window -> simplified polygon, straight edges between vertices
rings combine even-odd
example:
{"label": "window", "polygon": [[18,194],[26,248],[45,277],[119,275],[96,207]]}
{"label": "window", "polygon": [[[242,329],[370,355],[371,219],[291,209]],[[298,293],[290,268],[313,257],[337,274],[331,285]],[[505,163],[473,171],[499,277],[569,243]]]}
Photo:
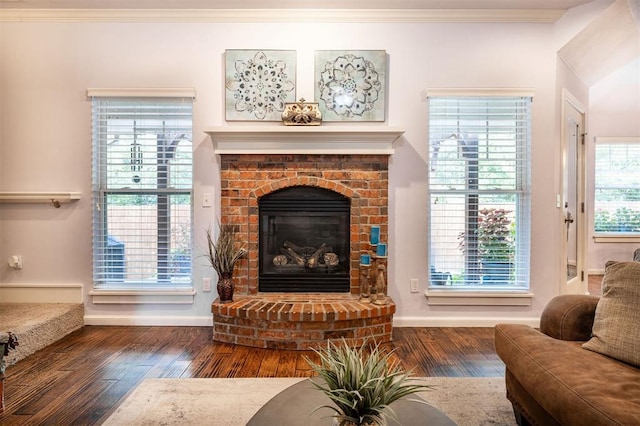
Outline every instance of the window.
{"label": "window", "polygon": [[168,98],[93,96],[93,267],[94,285],[95,289],[158,290],[175,290],[191,288],[192,206],[192,98]]}
{"label": "window", "polygon": [[430,204],[428,213],[430,282],[431,287],[490,289],[528,289],[529,284],[530,162],[529,156],[530,146],[531,96],[468,96],[429,96],[429,184]]}
{"label": "window", "polygon": [[610,234],[614,236],[625,234],[634,234],[640,233],[640,182],[638,178],[640,167],[640,138],[621,138],[597,137],[595,147],[595,161],[594,230],[596,234]]}

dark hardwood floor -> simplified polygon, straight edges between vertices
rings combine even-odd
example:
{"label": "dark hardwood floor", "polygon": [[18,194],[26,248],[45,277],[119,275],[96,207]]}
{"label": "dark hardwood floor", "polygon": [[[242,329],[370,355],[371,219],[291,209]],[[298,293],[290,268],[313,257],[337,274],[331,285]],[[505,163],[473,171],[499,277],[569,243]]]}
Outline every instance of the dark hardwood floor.
{"label": "dark hardwood floor", "polygon": [[[0,414],[0,425],[90,425],[102,423],[144,378],[295,377],[305,377],[313,374],[302,355],[314,356],[309,352],[269,350],[213,343],[211,327],[139,327],[87,326],[8,368],[5,384],[5,412]],[[494,351],[493,328],[395,328],[393,333],[395,353],[407,370],[413,368],[416,376],[483,377],[500,377],[504,375],[504,366]],[[600,294],[601,275],[589,278],[590,294]]]}
{"label": "dark hardwood floor", "polygon": [[[8,368],[5,383],[5,412],[0,415],[0,425],[90,425],[102,423],[144,378],[283,377],[306,377],[313,374],[302,355],[313,356],[310,352],[259,349],[213,343],[211,327],[142,327],[87,326]],[[407,370],[413,367],[416,376],[452,376],[500,377],[504,375],[504,366],[494,351],[492,328],[395,328],[393,344],[398,357]]]}

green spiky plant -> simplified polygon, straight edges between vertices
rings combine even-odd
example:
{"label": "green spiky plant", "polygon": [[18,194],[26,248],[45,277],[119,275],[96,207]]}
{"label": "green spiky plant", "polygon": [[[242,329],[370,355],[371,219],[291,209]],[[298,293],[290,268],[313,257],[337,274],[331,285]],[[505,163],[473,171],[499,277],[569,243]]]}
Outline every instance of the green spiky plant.
{"label": "green spiky plant", "polygon": [[235,237],[237,227],[231,224],[221,224],[217,239],[214,238],[210,229],[207,229],[207,234],[208,250],[207,257],[210,264],[214,270],[218,273],[219,277],[227,276],[231,276],[236,262],[247,254],[247,250],[238,243]]}
{"label": "green spiky plant", "polygon": [[[369,349],[366,343],[358,348],[351,348],[344,339],[340,345],[328,340],[327,348],[313,349],[320,359],[318,364],[305,357],[305,359],[322,380],[312,381],[313,385],[322,392],[336,405],[319,406],[333,410],[340,425],[387,425],[387,416],[397,419],[390,404],[399,399],[431,388],[430,386],[414,383],[410,372],[404,370],[397,359],[392,358],[393,351],[385,350],[377,344]],[[415,399],[411,401],[425,402]]]}

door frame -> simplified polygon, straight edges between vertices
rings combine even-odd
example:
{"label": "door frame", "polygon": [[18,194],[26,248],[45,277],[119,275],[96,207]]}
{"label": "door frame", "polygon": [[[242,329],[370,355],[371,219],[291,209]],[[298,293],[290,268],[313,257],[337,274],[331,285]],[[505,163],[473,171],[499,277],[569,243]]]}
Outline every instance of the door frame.
{"label": "door frame", "polygon": [[[586,109],[582,103],[567,90],[563,88],[562,93],[561,122],[560,167],[560,193],[558,197],[559,217],[562,231],[561,246],[561,265],[560,294],[588,294],[587,239],[588,235],[587,230],[586,177],[587,173],[586,162]],[[568,272],[566,262],[568,248],[565,227],[564,195],[565,179],[565,154],[568,141],[566,137],[567,125],[571,108],[581,116],[581,121],[578,125],[582,139],[577,148],[576,171],[577,210],[575,214],[577,221],[576,233],[577,237],[577,277],[573,280],[567,281]]]}

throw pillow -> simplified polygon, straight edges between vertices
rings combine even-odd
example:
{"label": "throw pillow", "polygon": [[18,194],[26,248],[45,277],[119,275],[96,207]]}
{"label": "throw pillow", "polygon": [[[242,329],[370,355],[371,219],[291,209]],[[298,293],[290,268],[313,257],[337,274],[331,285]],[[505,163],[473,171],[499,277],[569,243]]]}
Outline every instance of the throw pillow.
{"label": "throw pillow", "polygon": [[603,354],[635,366],[640,367],[640,262],[617,262],[611,261],[606,263],[602,287],[602,296],[598,302],[596,309],[591,339],[582,346],[585,348]]}

